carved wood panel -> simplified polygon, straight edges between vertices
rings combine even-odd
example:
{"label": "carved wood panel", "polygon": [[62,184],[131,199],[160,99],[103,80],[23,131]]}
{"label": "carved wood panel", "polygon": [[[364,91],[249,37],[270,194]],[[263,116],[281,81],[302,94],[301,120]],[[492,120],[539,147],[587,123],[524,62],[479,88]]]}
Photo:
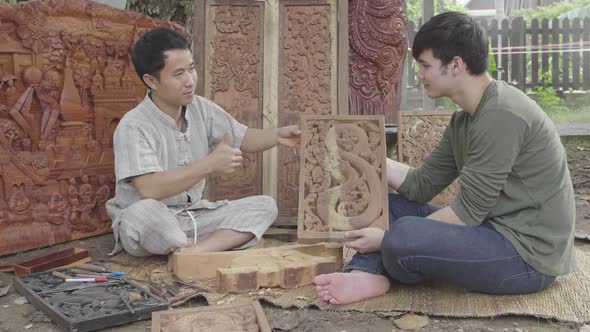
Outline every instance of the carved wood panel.
{"label": "carved wood panel", "polygon": [[[398,161],[414,167],[419,167],[440,141],[447,126],[454,112],[450,111],[441,110],[439,111],[404,111],[398,113]],[[441,206],[447,206],[454,200],[459,190],[459,185],[457,180],[456,180],[432,200],[433,204]]]}
{"label": "carved wood panel", "polygon": [[[204,78],[198,82],[197,93],[215,101],[242,123],[254,128],[268,128],[298,124],[300,114],[348,114],[348,34],[346,20],[339,21],[338,14],[348,16],[348,2],[332,0],[274,0],[260,1],[238,0],[196,0],[194,25],[195,61],[198,73]],[[260,194],[270,195],[276,199],[279,210],[278,224],[297,225],[298,169],[299,158],[295,150],[280,147],[260,155],[247,154],[245,164],[242,171],[230,177],[210,178],[207,189],[207,199],[229,199]],[[341,51],[346,45],[346,52]]]}
{"label": "carved wood panel", "polygon": [[[281,62],[279,66],[279,110],[278,120],[280,126],[297,123],[302,114],[313,114],[326,115],[333,114],[337,104],[337,98],[333,92],[332,88],[335,84],[333,78],[337,71],[334,52],[337,33],[335,28],[334,3],[330,1],[281,1],[280,14],[280,23],[279,58]],[[279,210],[279,223],[294,224],[297,217],[299,184],[299,158],[295,149],[278,147],[278,178],[277,203]]]}
{"label": "carved wood panel", "polygon": [[298,226],[298,241],[303,242],[341,241],[343,232],[349,230],[367,227],[379,227],[388,230],[389,218],[385,156],[384,116],[303,116],[302,127],[303,134],[301,146],[302,168],[300,179]]}
{"label": "carved wood panel", "polygon": [[[205,96],[219,105],[241,123],[254,128],[262,128],[263,93],[262,88],[263,79],[264,15],[264,3],[255,3],[241,1],[230,4],[211,2],[208,9],[206,46],[205,81],[207,82]],[[216,176],[208,179],[208,198],[216,200],[221,199],[235,199],[260,194],[262,190],[262,169],[261,156],[254,153],[244,153],[242,167],[231,175],[225,176]]]}
{"label": "carved wood panel", "polygon": [[383,114],[387,123],[394,123],[397,119],[396,114],[400,108],[403,67],[408,43],[407,29],[407,18],[405,12],[405,1],[401,0],[349,0],[349,41],[350,45],[349,58],[349,84],[350,114],[362,114],[366,115]]}
{"label": "carved wood panel", "polygon": [[105,209],[105,201],[114,195],[114,178],[112,144],[112,135],[120,118],[143,98],[145,88],[135,73],[130,60],[130,48],[144,31],[160,26],[186,31],[178,25],[155,20],[137,13],[119,10],[87,0],[50,0],[21,3],[11,6],[0,2],[0,231],[3,240],[0,244],[0,255],[109,232],[110,222]]}
{"label": "carved wood panel", "polygon": [[208,306],[195,308],[160,311],[152,313],[152,332],[173,332],[196,331],[200,332],[241,331],[248,331],[271,332],[272,330],[261,306],[258,301],[254,301],[244,303],[213,306]]}

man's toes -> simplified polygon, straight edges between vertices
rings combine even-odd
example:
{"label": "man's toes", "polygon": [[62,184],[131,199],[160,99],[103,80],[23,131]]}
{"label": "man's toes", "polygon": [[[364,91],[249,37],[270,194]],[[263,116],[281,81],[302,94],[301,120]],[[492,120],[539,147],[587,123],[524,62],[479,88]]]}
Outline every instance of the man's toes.
{"label": "man's toes", "polygon": [[331,296],[328,294],[324,295],[323,294],[322,299],[323,301],[328,302],[332,300],[332,296]]}
{"label": "man's toes", "polygon": [[332,298],[328,301],[326,302],[329,302],[331,304],[341,304],[334,298]]}
{"label": "man's toes", "polygon": [[313,281],[315,285],[321,286],[325,285],[329,283],[331,279],[329,274],[323,274],[315,277],[314,277]]}

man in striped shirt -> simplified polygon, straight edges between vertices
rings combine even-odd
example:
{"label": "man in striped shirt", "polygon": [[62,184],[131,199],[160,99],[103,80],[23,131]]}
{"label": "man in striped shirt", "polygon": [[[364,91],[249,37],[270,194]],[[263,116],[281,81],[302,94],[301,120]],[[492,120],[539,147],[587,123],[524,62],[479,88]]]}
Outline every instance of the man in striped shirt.
{"label": "man in striped shirt", "polygon": [[277,209],[273,199],[266,196],[255,196],[232,201],[209,202],[201,197],[207,176],[229,174],[241,166],[243,152],[259,152],[280,144],[292,147],[299,142],[300,130],[295,126],[260,130],[244,126],[213,102],[194,94],[198,79],[188,41],[177,32],[161,28],[147,32],[133,47],[132,59],[137,73],[148,89],[148,94],[142,102],[123,117],[114,134],[116,186],[115,197],[107,202],[107,210],[112,220],[116,244],[113,253],[124,249],[133,256],[145,256],[156,254],[167,254],[177,249],[196,252],[209,252],[252,246],[276,219]]}

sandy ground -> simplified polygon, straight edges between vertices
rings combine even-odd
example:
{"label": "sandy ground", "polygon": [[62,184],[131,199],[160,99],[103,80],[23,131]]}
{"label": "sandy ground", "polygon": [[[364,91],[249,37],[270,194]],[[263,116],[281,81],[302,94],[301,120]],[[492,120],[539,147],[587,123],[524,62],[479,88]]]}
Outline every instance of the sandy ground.
{"label": "sandy ground", "polygon": [[[320,311],[316,309],[293,310],[280,308],[264,303],[263,307],[274,331],[342,331],[353,332],[368,331],[400,331],[392,320],[396,317],[390,317],[369,313]],[[466,319],[430,317],[427,325],[419,331],[477,331],[487,332],[491,331],[512,332],[535,331],[579,331],[581,326],[562,323],[529,317],[506,316],[487,319]],[[570,167],[574,183],[579,182],[576,186],[577,202],[576,206],[578,229],[590,235],[590,182],[583,182],[590,177],[590,137],[581,138],[564,140],[568,153]],[[61,331],[49,318],[29,304],[15,305],[14,301],[21,296],[12,287],[6,296],[0,297],[0,332],[9,331]],[[103,257],[112,247],[113,239],[111,234],[100,236],[73,242],[73,244],[90,249],[92,257]],[[123,332],[140,331],[149,331],[152,323],[148,320],[102,330]],[[38,255],[43,249],[39,249],[0,258],[0,265],[14,262]],[[590,253],[590,241],[576,240],[576,246]],[[12,274],[0,273],[0,283],[7,285],[11,282]],[[193,306],[206,305],[203,301],[196,300],[185,306]],[[53,245],[53,249],[72,244]]]}

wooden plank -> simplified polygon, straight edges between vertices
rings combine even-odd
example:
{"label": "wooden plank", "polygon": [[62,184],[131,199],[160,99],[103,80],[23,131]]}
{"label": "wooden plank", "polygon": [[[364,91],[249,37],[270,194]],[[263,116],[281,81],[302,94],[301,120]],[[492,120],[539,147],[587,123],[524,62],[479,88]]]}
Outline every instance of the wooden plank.
{"label": "wooden plank", "polygon": [[552,30],[551,39],[552,46],[551,59],[552,57],[551,66],[551,76],[553,88],[557,91],[560,87],[560,79],[559,60],[560,54],[559,50],[560,38],[560,20],[556,18],[551,21],[551,32]]}
{"label": "wooden plank", "polygon": [[[152,332],[175,331],[250,331],[271,332],[272,330],[261,306],[257,300],[251,302],[201,307],[195,308],[179,309],[168,311],[160,311],[152,313]],[[240,321],[244,323],[241,325],[235,325]],[[249,316],[254,314],[254,318]]]}
{"label": "wooden plank", "polygon": [[388,230],[389,216],[385,159],[386,151],[384,123],[384,116],[319,116],[305,115],[301,120],[302,137],[300,147],[302,164],[299,181],[298,238],[299,243],[311,243],[325,241],[341,241],[345,231],[367,227],[377,227]]}
{"label": "wooden plank", "polygon": [[[573,52],[572,59],[572,86],[573,90],[579,90],[582,85],[580,79],[581,66],[580,57],[580,52]],[[581,33],[581,27],[579,18],[575,18],[573,21],[572,28],[573,32],[572,39],[572,44],[574,48],[580,47]]]}
{"label": "wooden plank", "polygon": [[509,62],[509,56],[510,50],[509,52],[510,40],[510,28],[508,19],[503,19],[501,23],[501,29],[500,33],[501,37],[501,42],[502,54],[500,58],[501,68],[502,70],[501,79],[510,82],[511,80],[511,74]]}
{"label": "wooden plank", "polygon": [[[500,45],[498,43],[498,21],[497,19],[493,19],[490,24],[489,36],[493,53],[494,60],[497,66],[498,66],[499,62],[499,49]],[[499,79],[499,71],[497,70],[494,76],[495,79]]]}
{"label": "wooden plank", "polygon": [[[583,90],[590,90],[590,51],[585,51],[583,54]],[[590,18],[584,18],[583,37],[583,41],[587,48],[590,43]]]}
{"label": "wooden plank", "polygon": [[337,93],[338,97],[337,104],[337,114],[348,115],[350,111],[349,108],[349,35],[348,31],[349,21],[349,6],[348,1],[337,1],[338,37],[337,35],[338,45],[338,65],[337,74],[338,88]]}
{"label": "wooden plank", "polygon": [[[407,85],[411,88],[415,88],[416,84],[415,64],[412,56],[411,51],[406,55],[407,81]],[[410,48],[413,44],[414,39],[416,32],[417,34],[415,23],[409,20],[408,25],[408,41]]]}
{"label": "wooden plank", "polygon": [[[279,32],[277,28],[279,17],[279,0],[268,0],[264,2],[265,7],[264,46],[264,66],[266,73],[264,79],[264,87],[263,100],[264,104],[263,113],[263,126],[265,129],[278,127],[278,68],[279,64],[278,57],[278,48]],[[263,152],[263,180],[262,178],[263,193],[272,197],[276,200],[277,196],[278,179],[277,154],[278,149],[275,147]]]}
{"label": "wooden plank", "polygon": [[542,83],[543,85],[546,84],[545,79],[545,75],[549,74],[549,52],[546,52],[549,48],[550,41],[549,40],[550,33],[549,24],[549,19],[543,19],[542,22],[541,39],[542,37],[542,48],[543,52],[541,55],[541,74],[543,78]]}
{"label": "wooden plank", "polygon": [[524,55],[522,53],[526,44],[524,38],[525,23],[522,17],[513,18],[510,43],[512,51],[511,60],[511,70],[512,74],[510,82],[511,84],[515,84],[519,89],[523,90],[525,86],[525,82],[526,78],[525,71]]}
{"label": "wooden plank", "polygon": [[570,38],[570,23],[568,18],[565,18],[561,21],[562,25],[562,44],[566,46],[563,48],[561,53],[562,61],[562,84],[561,84],[563,91],[567,91],[571,86],[570,75],[571,67],[570,69],[571,46],[569,46]]}
{"label": "wooden plank", "polygon": [[[194,5],[193,34],[193,53],[196,71],[200,75],[204,75],[205,71],[205,54],[206,49],[205,47],[206,25],[206,14],[207,0],[195,0]],[[205,93],[205,83],[202,79],[197,82],[196,94],[203,96]]]}
{"label": "wooden plank", "polygon": [[228,266],[236,257],[258,256],[264,253],[279,253],[285,251],[296,251],[314,256],[337,256],[342,257],[342,244],[338,243],[321,243],[319,244],[299,244],[268,248],[208,253],[194,253],[178,250],[169,256],[169,261],[173,274],[180,279],[187,282],[195,280],[204,280],[216,278],[217,270]]}
{"label": "wooden plank", "polygon": [[531,45],[532,49],[531,56],[531,81],[529,87],[533,88],[539,84],[539,53],[540,48],[539,37],[539,23],[538,19],[533,19],[531,22],[531,27],[530,31],[531,37]]}

